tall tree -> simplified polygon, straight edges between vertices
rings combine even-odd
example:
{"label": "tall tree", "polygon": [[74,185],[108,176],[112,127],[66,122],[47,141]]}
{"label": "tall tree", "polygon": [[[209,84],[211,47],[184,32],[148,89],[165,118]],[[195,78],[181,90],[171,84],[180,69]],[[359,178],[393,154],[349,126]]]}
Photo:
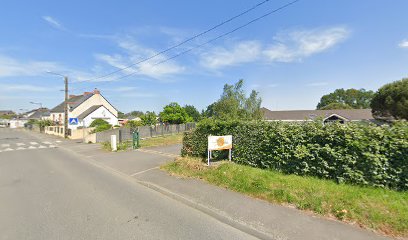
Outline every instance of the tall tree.
{"label": "tall tree", "polygon": [[184,108],[187,114],[191,117],[192,117],[194,122],[198,122],[201,118],[201,115],[197,109],[192,105],[185,105]]}
{"label": "tall tree", "polygon": [[162,112],[160,113],[160,117],[162,121],[167,123],[174,124],[180,124],[193,121],[193,118],[188,115],[185,109],[181,107],[178,103],[174,102],[172,102],[164,107]]}
{"label": "tall tree", "polygon": [[401,79],[402,80],[387,84],[381,87],[375,94],[371,104],[372,111],[374,116],[378,118],[384,119],[388,119],[392,118],[397,119],[404,119],[408,120],[408,78]]}
{"label": "tall tree", "polygon": [[[342,103],[345,109],[349,106],[354,109],[364,109],[369,108],[372,99],[374,95],[374,92],[370,90],[368,91],[364,89],[356,89],[350,88],[352,89],[336,89],[333,93],[327,94],[321,97],[320,101],[317,106],[317,109],[328,109],[328,105],[330,107],[330,104],[332,104],[331,106],[340,107]],[[337,105],[333,105],[334,103],[338,103]]]}
{"label": "tall tree", "polygon": [[211,117],[217,119],[226,120],[237,119],[244,120],[248,120],[261,119],[262,115],[260,109],[261,101],[262,101],[257,92],[253,90],[248,98],[246,97],[245,92],[243,88],[244,82],[241,78],[237,83],[233,85],[225,84],[220,99],[214,103],[208,106],[204,114],[208,117]]}
{"label": "tall tree", "polygon": [[140,117],[141,119],[142,125],[147,126],[152,126],[157,124],[157,114],[156,116],[155,112],[151,112],[147,111],[145,114]]}

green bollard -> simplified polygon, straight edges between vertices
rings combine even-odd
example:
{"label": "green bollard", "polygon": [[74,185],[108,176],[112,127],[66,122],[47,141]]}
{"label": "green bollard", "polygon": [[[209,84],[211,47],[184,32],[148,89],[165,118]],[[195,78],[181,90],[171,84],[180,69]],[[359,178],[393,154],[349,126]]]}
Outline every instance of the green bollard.
{"label": "green bollard", "polygon": [[133,145],[133,149],[136,149],[140,147],[139,136],[139,132],[135,132],[137,131],[133,132],[133,137],[132,141],[133,139],[132,143],[133,141],[132,147]]}

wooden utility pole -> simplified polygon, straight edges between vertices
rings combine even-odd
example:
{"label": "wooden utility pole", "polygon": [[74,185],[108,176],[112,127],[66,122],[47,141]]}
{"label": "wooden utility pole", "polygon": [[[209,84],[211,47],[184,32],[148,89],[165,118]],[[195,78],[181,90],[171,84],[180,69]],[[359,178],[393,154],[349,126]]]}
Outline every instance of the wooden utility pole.
{"label": "wooden utility pole", "polygon": [[67,138],[68,138],[68,77],[66,76],[64,76],[65,90],[65,94],[64,111],[64,137]]}

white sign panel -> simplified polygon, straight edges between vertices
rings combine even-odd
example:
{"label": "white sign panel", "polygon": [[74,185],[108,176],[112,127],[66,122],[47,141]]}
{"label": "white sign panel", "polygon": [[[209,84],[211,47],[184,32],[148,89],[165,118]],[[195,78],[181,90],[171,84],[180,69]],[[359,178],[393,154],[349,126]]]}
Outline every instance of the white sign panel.
{"label": "white sign panel", "polygon": [[232,135],[229,135],[225,136],[209,136],[208,139],[208,149],[209,151],[218,150],[232,149]]}

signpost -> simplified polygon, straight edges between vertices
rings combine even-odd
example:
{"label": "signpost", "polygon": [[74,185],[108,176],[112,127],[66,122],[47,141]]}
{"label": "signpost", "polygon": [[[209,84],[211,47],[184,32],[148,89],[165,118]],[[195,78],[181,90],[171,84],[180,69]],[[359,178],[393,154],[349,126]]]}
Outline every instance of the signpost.
{"label": "signpost", "polygon": [[69,118],[69,125],[78,125],[79,121],[78,122],[78,118]]}
{"label": "signpost", "polygon": [[227,135],[225,136],[208,136],[208,146],[207,157],[208,155],[207,161],[208,166],[210,165],[211,153],[215,150],[229,150],[229,161],[231,161],[232,155],[232,135]]}

